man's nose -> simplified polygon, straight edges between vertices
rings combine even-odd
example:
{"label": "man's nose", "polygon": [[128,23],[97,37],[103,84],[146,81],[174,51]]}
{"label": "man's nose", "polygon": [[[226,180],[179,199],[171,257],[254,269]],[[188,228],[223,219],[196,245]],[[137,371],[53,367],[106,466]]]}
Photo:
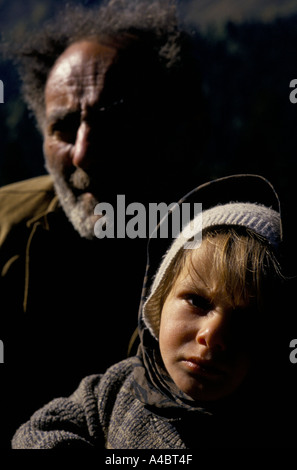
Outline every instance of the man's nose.
{"label": "man's nose", "polygon": [[223,314],[215,312],[211,312],[203,319],[201,326],[198,331],[196,337],[196,341],[201,345],[206,347],[211,350],[216,350],[225,351],[227,346],[226,341],[227,326],[227,322]]}
{"label": "man's nose", "polygon": [[72,162],[74,166],[87,170],[90,165],[91,159],[91,128],[89,124],[84,121],[82,121],[77,131],[76,138],[72,151]]}

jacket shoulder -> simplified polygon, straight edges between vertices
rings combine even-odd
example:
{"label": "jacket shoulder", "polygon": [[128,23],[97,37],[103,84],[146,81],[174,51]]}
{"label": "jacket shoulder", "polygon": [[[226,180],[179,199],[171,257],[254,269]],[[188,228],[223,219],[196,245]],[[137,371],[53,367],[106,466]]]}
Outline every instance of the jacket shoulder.
{"label": "jacket shoulder", "polygon": [[49,174],[10,184],[0,188],[0,245],[4,241],[9,231],[16,225],[24,221],[25,222],[46,212],[55,196],[52,178]]}

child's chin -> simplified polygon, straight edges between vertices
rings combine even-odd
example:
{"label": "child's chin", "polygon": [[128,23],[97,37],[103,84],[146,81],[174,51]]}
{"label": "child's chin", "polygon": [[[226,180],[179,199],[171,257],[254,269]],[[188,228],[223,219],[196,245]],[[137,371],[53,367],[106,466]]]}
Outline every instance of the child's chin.
{"label": "child's chin", "polygon": [[217,401],[226,398],[228,395],[232,394],[232,390],[228,390],[227,388],[223,387],[218,387],[218,385],[211,384],[211,386],[204,384],[200,384],[193,387],[186,387],[182,389],[183,393],[193,400],[199,402],[206,402]]}

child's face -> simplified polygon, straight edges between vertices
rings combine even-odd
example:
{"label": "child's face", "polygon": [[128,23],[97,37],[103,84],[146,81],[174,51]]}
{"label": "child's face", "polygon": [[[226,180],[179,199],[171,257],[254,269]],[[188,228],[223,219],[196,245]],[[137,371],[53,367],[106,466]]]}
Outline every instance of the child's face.
{"label": "child's face", "polygon": [[212,254],[214,247],[207,241],[202,243],[201,247],[193,252],[192,261],[195,271],[200,275],[194,274],[189,259],[176,281],[163,306],[161,317],[159,341],[162,358],[167,371],[177,386],[185,393],[195,400],[207,401],[220,399],[234,392],[246,377],[250,366],[250,355],[245,337],[248,330],[252,335],[251,315],[250,306],[243,302],[239,305],[233,305],[224,290],[224,286],[220,286],[212,262]]}

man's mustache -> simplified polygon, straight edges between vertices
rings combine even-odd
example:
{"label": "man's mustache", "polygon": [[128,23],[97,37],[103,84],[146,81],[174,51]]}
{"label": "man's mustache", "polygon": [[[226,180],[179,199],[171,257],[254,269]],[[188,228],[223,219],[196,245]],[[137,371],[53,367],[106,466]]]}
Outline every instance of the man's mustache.
{"label": "man's mustache", "polygon": [[84,190],[90,187],[91,183],[91,180],[88,174],[83,170],[79,168],[77,168],[71,175],[69,179],[69,183],[76,189],[80,190]]}

